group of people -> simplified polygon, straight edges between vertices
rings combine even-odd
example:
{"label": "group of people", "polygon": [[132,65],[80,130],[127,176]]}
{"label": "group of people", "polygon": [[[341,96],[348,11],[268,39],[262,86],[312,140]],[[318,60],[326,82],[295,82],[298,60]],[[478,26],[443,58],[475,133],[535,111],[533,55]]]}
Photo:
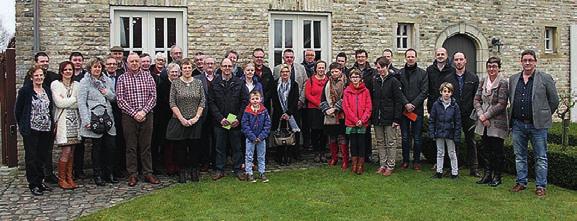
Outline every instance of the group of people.
{"label": "group of people", "polygon": [[[463,52],[453,53],[451,62],[445,48],[436,49],[434,62],[425,70],[418,66],[416,49],[405,50],[405,65],[399,69],[392,65],[393,52],[387,48],[371,68],[366,50],[355,50],[355,64],[348,69],[346,53],[339,53],[331,64],[316,59],[314,50],[305,50],[303,63],[295,63],[295,52],[290,49],[283,50],[283,63],[271,69],[264,64],[265,52],[260,47],[252,51],[252,62],[237,64],[238,52],[228,50],[217,66],[216,59],[199,52],[191,59],[182,57],[182,51],[177,45],[170,49],[170,62],[165,54],[157,53],[152,61],[151,55],[131,53],[124,59],[123,48],[115,46],[105,59],[94,57],[84,64],[84,58],[80,52],[72,52],[69,61],[60,62],[58,73],[48,71],[49,57],[45,52],[36,53],[34,66],[28,71],[25,81],[18,93],[15,114],[24,142],[27,180],[32,194],[41,195],[51,188],[43,181],[54,182],[64,189],[78,188],[74,179],[83,178],[84,146],[87,140],[92,143],[92,163],[94,184],[118,183],[118,177],[127,175],[129,187],[138,184],[140,172],[146,182],[157,184],[161,182],[154,174],[162,167],[167,174],[177,174],[178,182],[199,181],[201,172],[213,168],[212,180],[224,178],[227,161],[231,164],[234,175],[240,180],[269,182],[265,173],[267,147],[273,147],[268,138],[282,136],[281,129],[296,135],[291,145],[274,145],[279,163],[285,165],[298,158],[302,148],[310,148],[315,152],[314,161],[327,163],[332,166],[339,164],[344,172],[350,167],[353,173],[364,174],[366,162],[372,160],[372,128],[375,134],[379,165],[377,173],[387,176],[392,175],[396,167],[396,149],[402,145],[401,169],[421,170],[422,131],[426,104],[429,115],[428,136],[436,140],[437,158],[435,178],[442,178],[445,152],[449,155],[451,166],[450,177],[457,178],[459,174],[456,152],[461,142],[461,130],[467,149],[467,162],[472,176],[480,177],[479,183],[500,186],[503,161],[503,142],[511,128],[517,168],[517,181],[512,191],[519,192],[527,187],[527,148],[529,139],[536,155],[536,194],[543,197],[547,183],[547,131],[559,102],[554,81],[551,76],[536,69],[537,56],[533,50],[526,50],[520,55],[523,71],[506,79],[500,71],[502,61],[494,56],[486,61],[487,76],[480,79],[466,69],[467,58]],[[54,145],[62,149],[57,165],[58,177],[52,173],[52,149]],[[475,133],[483,138],[479,146],[475,141]],[[258,170],[258,176],[253,175],[253,169]],[[325,156],[326,146],[331,155]],[[256,154],[257,166],[252,165]]]}

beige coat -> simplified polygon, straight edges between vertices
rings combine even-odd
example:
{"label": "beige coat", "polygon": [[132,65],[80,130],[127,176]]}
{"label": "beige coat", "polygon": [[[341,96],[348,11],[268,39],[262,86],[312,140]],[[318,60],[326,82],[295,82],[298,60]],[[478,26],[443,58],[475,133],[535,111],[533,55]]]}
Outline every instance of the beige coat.
{"label": "beige coat", "polygon": [[492,86],[489,94],[486,89],[487,86],[486,81],[488,76],[480,80],[478,89],[475,95],[473,103],[475,111],[472,112],[471,118],[476,120],[475,134],[476,133],[482,136],[485,128],[479,119],[477,118],[483,114],[489,119],[490,125],[487,129],[487,135],[493,137],[498,137],[504,139],[508,136],[508,123],[509,123],[506,109],[508,104],[508,98],[509,94],[508,85],[508,81],[499,73]]}
{"label": "beige coat", "polygon": [[[65,111],[74,111],[78,112],[77,99],[78,89],[79,83],[74,81],[72,82],[71,89],[71,93],[68,97],[68,91],[64,85],[61,81],[56,80],[51,83],[51,89],[54,106],[53,111],[54,121],[57,122],[57,130],[54,142],[56,144],[63,144],[68,143],[67,132],[66,115]],[[80,136],[77,138],[80,139]]]}

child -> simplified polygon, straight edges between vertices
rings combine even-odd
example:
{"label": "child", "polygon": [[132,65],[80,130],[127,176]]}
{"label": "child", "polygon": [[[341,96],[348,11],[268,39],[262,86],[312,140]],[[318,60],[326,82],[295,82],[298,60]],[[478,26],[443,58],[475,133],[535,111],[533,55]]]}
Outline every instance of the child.
{"label": "child", "polygon": [[324,132],[328,137],[329,149],[331,153],[331,159],[328,164],[332,166],[336,165],[338,161],[338,150],[340,146],[342,158],[342,164],[341,168],[344,172],[348,167],[348,155],[349,157],[348,149],[345,137],[344,113],[342,111],[342,98],[346,84],[346,77],[342,72],[343,67],[341,64],[334,62],[329,67],[330,73],[331,73],[328,81],[324,87],[321,98],[320,108],[324,114]]}
{"label": "child", "polygon": [[250,104],[245,109],[245,111],[242,117],[242,131],[246,138],[245,167],[245,171],[248,177],[247,180],[251,182],[257,182],[253,176],[253,156],[255,147],[257,151],[258,169],[260,175],[260,179],[265,183],[269,181],[265,174],[266,139],[269,134],[271,126],[271,120],[267,109],[261,104],[262,96],[260,92],[254,89],[250,94]]}
{"label": "child", "polygon": [[343,100],[343,108],[345,115],[346,134],[349,135],[351,156],[352,156],[352,172],[359,175],[363,173],[364,167],[364,159],[366,146],[365,141],[365,135],[369,119],[370,121],[372,107],[370,93],[363,82],[361,72],[357,69],[352,69],[350,72],[350,80],[351,82],[344,91]]}
{"label": "child", "polygon": [[433,104],[429,120],[429,137],[436,139],[437,151],[437,166],[436,173],[432,178],[442,178],[444,158],[445,154],[445,144],[447,145],[447,149],[449,153],[449,157],[451,161],[451,178],[456,179],[458,176],[458,165],[455,146],[460,143],[461,127],[461,116],[459,107],[455,101],[451,96],[454,90],[453,85],[447,82],[441,84],[440,89],[441,97]]}

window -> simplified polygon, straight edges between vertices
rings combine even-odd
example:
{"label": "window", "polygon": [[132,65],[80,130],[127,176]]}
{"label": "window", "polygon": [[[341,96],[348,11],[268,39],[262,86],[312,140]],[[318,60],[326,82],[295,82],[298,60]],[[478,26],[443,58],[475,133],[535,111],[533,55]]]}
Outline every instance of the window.
{"label": "window", "polygon": [[556,27],[545,27],[544,40],[545,40],[544,44],[546,53],[553,53],[557,50],[555,49],[556,45]]}
{"label": "window", "polygon": [[397,50],[401,51],[404,50],[414,47],[413,44],[413,32],[414,34],[413,28],[413,24],[405,23],[399,23],[397,27],[396,34],[396,44]]}
{"label": "window", "polygon": [[124,48],[124,55],[126,56],[131,52],[142,53],[144,52],[152,55],[152,60],[157,52],[161,52],[166,53],[170,63],[171,59],[169,55],[170,47],[176,44],[183,49],[183,53],[186,53],[186,32],[187,28],[183,18],[185,18],[185,9],[172,8],[168,9],[161,9],[163,8],[145,10],[149,8],[127,7],[124,8],[112,8],[111,46],[119,45]]}
{"label": "window", "polygon": [[300,64],[303,60],[305,50],[310,49],[315,50],[315,60],[322,59],[326,61],[330,60],[330,44],[331,34],[329,30],[328,19],[328,15],[306,14],[271,14],[271,19],[269,31],[272,35],[269,39],[269,64],[277,65],[283,63],[282,56],[282,52],[286,49],[292,49],[295,53],[295,62]]}

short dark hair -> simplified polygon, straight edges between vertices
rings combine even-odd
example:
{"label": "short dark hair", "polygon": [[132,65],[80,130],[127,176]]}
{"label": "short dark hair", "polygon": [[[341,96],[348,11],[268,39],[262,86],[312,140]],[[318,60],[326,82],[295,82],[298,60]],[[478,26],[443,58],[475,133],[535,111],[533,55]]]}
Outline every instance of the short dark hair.
{"label": "short dark hair", "polygon": [[46,54],[48,53],[42,52],[37,52],[34,57],[34,61],[37,62],[38,62],[38,58],[42,56],[44,57],[48,57],[48,58],[50,57]]}
{"label": "short dark hair", "polygon": [[495,56],[491,57],[487,60],[486,65],[493,63],[497,63],[499,68],[501,68],[501,59],[497,57],[493,57]]}
{"label": "short dark hair", "polygon": [[74,51],[76,52],[72,52],[69,57],[69,60],[72,60],[72,57],[80,56],[83,60],[84,58],[81,52]]}
{"label": "short dark hair", "polygon": [[228,58],[228,55],[231,54],[231,53],[236,55],[238,59],[238,53],[234,50],[230,49],[232,50],[228,50],[225,55],[224,58]]}
{"label": "short dark hair", "polygon": [[61,76],[64,70],[64,69],[67,65],[71,65],[73,69],[73,72],[75,72],[75,68],[73,63],[70,61],[64,61],[59,64],[59,70],[58,74]]}
{"label": "short dark hair", "polygon": [[384,49],[383,51],[384,52],[382,53],[387,52],[391,53],[391,56],[393,56],[393,53],[391,49],[387,48],[388,49]]}
{"label": "short dark hair", "polygon": [[329,65],[329,70],[336,69],[341,69],[342,71],[343,66],[340,64],[336,62],[334,62]]}
{"label": "short dark hair", "polygon": [[453,53],[453,59],[454,57],[457,53],[459,53],[463,54],[464,58],[467,59],[467,57],[465,53],[461,51],[456,51],[458,52]]}
{"label": "short dark hair", "polygon": [[341,52],[339,53],[338,53],[336,57],[338,58],[339,57],[344,57],[346,62],[347,58],[347,57],[346,53],[342,52]]}
{"label": "short dark hair", "polygon": [[200,51],[199,51],[195,53],[195,56],[204,55],[204,53]]}
{"label": "short dark hair", "polygon": [[411,51],[413,51],[415,53],[415,57],[417,57],[417,51],[415,49],[411,48],[410,48],[406,50],[404,54],[405,54],[405,58],[406,57],[408,52]]}
{"label": "short dark hair", "polygon": [[283,55],[288,52],[295,54],[293,53],[295,52],[291,49],[289,48],[287,49],[286,49],[283,51]]}
{"label": "short dark hair", "polygon": [[253,57],[255,52],[259,51],[264,53],[264,50],[261,48],[255,48],[253,51]]}
{"label": "short dark hair", "polygon": [[530,55],[536,60],[537,60],[535,51],[530,49],[526,49],[528,50],[524,50],[521,54],[521,59],[526,55]]}
{"label": "short dark hair", "polygon": [[195,63],[189,58],[183,58],[181,61],[180,65],[181,67],[185,65],[191,65],[194,70],[195,66]]}
{"label": "short dark hair", "polygon": [[358,55],[364,53],[367,57],[368,55],[368,54],[366,50],[363,49],[359,49],[355,51],[355,57]]}
{"label": "short dark hair", "polygon": [[142,53],[139,57],[141,58],[146,57],[152,57],[147,53]]}
{"label": "short dark hair", "polygon": [[375,64],[378,64],[379,66],[388,68],[390,64],[390,62],[386,57],[382,56],[378,58],[377,58],[375,62]]}

